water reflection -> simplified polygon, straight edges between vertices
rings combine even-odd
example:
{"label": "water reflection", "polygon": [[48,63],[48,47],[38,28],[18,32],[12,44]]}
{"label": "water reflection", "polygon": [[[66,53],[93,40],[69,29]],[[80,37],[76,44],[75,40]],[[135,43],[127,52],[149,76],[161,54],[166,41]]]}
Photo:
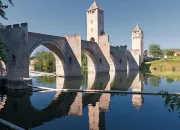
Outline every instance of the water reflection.
{"label": "water reflection", "polygon": [[[86,114],[89,129],[94,130],[102,129],[106,129],[108,121],[111,120],[107,116],[110,111],[112,112],[115,109],[110,109],[114,103],[116,106],[123,106],[130,103],[133,109],[138,111],[141,109],[148,110],[146,114],[150,111],[148,108],[144,109],[144,105],[148,107],[148,104],[144,104],[146,98],[147,103],[151,101],[147,96],[137,94],[127,95],[123,95],[99,93],[79,93],[81,92],[71,93],[60,92],[52,93],[45,93],[47,96],[42,98],[41,93],[28,93],[7,92],[8,93],[1,93],[0,112],[0,118],[6,120],[26,129],[33,128],[37,128],[42,129],[38,126],[43,126],[49,122],[56,122],[57,119],[62,119],[61,121],[66,119],[65,117],[69,118],[72,117],[83,117],[86,121]],[[127,76],[127,72],[119,72],[107,74],[99,75],[88,74],[88,78],[86,84],[83,79],[75,78],[66,78],[58,77],[54,80],[50,80],[46,78],[38,78],[36,83],[38,82],[44,84],[55,84],[56,88],[75,89],[82,89],[83,85],[87,84],[87,89],[105,90],[116,90],[127,91],[140,92],[144,91],[145,87],[149,84],[154,87],[160,86],[162,80],[157,77],[153,76],[145,75],[140,72],[136,71],[131,71]],[[179,111],[180,105],[180,96],[164,96],[165,100],[162,101],[170,110]],[[37,99],[41,97],[42,101],[38,103],[43,105],[42,109],[37,109],[36,106],[37,104],[33,104],[33,100],[38,100]],[[51,96],[52,96],[52,101],[49,101],[48,104],[44,105]],[[134,116],[130,108],[130,112],[131,112],[129,116]],[[36,94],[37,94],[36,99],[31,98]],[[165,109],[163,105],[160,105],[161,109]],[[117,115],[120,111],[119,110],[115,112]],[[122,97],[116,100],[115,101],[116,97]],[[124,103],[124,104],[117,103],[120,101]],[[122,110],[126,113],[126,108]],[[158,102],[156,105],[162,104]],[[61,126],[57,127],[61,129]],[[67,122],[70,124],[71,122]],[[123,116],[123,114],[120,115]]]}

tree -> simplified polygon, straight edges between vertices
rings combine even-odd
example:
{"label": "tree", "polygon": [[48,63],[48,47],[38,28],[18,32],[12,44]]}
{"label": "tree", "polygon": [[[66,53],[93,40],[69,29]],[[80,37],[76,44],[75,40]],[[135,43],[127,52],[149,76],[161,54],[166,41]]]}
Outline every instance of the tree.
{"label": "tree", "polygon": [[161,57],[162,56],[162,52],[159,45],[153,44],[149,46],[149,50],[150,54],[154,57]]}
{"label": "tree", "polygon": [[[5,53],[9,51],[8,50],[7,48],[2,41],[1,35],[0,37],[0,59],[2,60],[6,63],[7,62],[6,58]],[[9,8],[8,7],[8,5],[3,4],[2,0],[0,0],[0,17],[7,20],[6,13],[5,14],[5,9]],[[2,23],[0,23],[0,31],[4,30],[4,25],[3,27]],[[13,5],[12,0],[8,0],[11,5]]]}
{"label": "tree", "polygon": [[87,71],[87,58],[85,52],[82,52],[82,69],[83,71]]}
{"label": "tree", "polygon": [[174,54],[175,52],[171,50],[167,50],[165,54],[169,57],[174,56]]}
{"label": "tree", "polygon": [[36,53],[34,60],[35,58],[35,65],[34,63],[35,71],[50,72],[55,72],[55,59],[54,55],[50,52],[40,52]]}

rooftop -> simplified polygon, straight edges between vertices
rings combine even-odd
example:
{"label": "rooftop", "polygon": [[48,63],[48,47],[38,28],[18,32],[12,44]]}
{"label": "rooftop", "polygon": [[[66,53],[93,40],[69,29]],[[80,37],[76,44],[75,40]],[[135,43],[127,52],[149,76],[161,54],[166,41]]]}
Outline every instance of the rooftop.
{"label": "rooftop", "polygon": [[134,29],[133,32],[137,31],[141,31],[142,33],[142,29],[138,26],[140,25],[137,24]]}
{"label": "rooftop", "polygon": [[103,10],[101,9],[100,9],[96,1],[94,1],[94,2],[87,11],[92,11],[90,10],[98,9]]}

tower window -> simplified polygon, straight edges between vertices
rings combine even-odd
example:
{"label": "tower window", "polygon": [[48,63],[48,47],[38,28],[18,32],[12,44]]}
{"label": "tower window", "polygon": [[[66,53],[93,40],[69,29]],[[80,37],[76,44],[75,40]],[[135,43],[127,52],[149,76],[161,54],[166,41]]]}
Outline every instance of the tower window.
{"label": "tower window", "polygon": [[68,60],[69,62],[70,65],[72,62],[72,58],[70,56]]}
{"label": "tower window", "polygon": [[102,63],[102,59],[100,57],[99,62],[101,65]]}
{"label": "tower window", "polygon": [[92,33],[93,32],[93,28],[91,28]]}
{"label": "tower window", "polygon": [[95,42],[95,38],[94,40],[93,36],[90,40],[91,42]]}
{"label": "tower window", "polygon": [[93,20],[91,20],[91,24],[93,24]]}
{"label": "tower window", "polygon": [[119,62],[121,65],[122,61],[121,58],[120,58]]}
{"label": "tower window", "polygon": [[92,13],[96,12],[94,11],[93,9]]}

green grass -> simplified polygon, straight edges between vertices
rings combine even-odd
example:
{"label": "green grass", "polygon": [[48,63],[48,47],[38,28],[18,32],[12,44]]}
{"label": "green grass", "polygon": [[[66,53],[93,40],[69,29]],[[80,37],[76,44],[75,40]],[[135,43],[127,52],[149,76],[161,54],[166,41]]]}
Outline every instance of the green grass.
{"label": "green grass", "polygon": [[155,71],[159,70],[157,71],[163,71],[161,72],[166,71],[180,71],[180,56],[175,56],[177,57],[172,57],[168,59],[166,59],[162,58],[162,59],[149,62],[147,62],[143,65],[145,66],[149,66],[149,70],[152,72]]}

